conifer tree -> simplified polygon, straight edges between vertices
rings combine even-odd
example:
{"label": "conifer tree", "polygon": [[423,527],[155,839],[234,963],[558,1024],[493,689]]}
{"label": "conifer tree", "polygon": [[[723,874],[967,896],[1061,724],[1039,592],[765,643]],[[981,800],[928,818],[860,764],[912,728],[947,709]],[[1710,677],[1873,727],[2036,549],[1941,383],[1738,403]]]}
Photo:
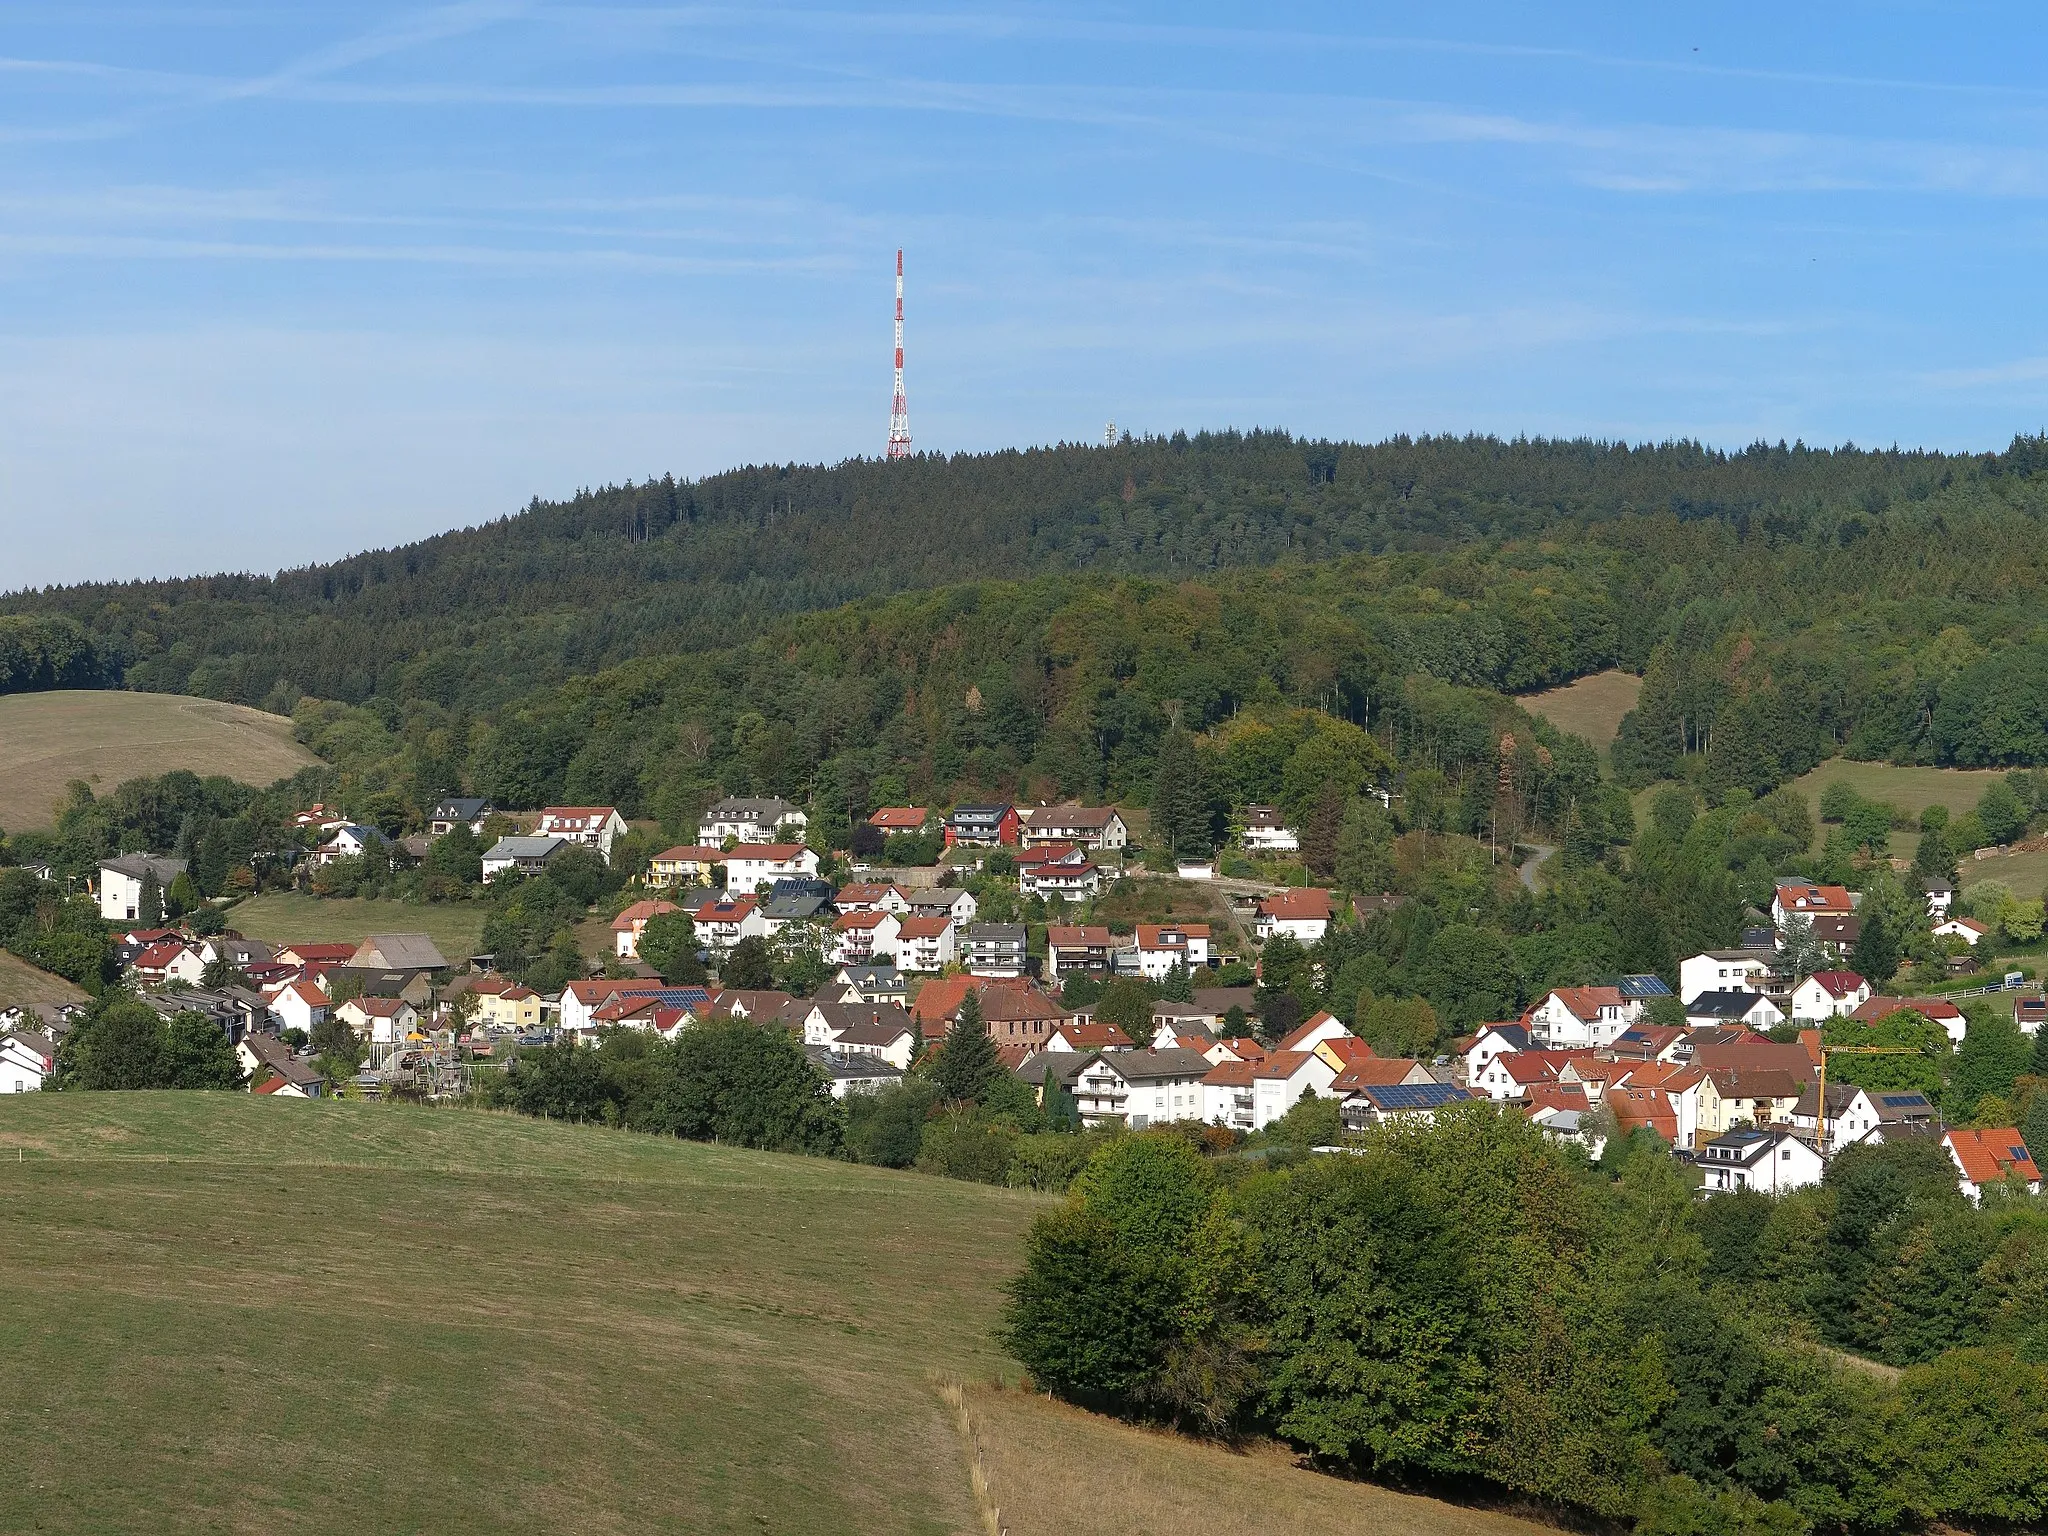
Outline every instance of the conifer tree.
{"label": "conifer tree", "polygon": [[933,1079],[943,1099],[959,1102],[978,1102],[1003,1070],[994,1040],[985,1029],[977,992],[970,989],[963,999],[960,1010],[943,1041],[934,1061]]}

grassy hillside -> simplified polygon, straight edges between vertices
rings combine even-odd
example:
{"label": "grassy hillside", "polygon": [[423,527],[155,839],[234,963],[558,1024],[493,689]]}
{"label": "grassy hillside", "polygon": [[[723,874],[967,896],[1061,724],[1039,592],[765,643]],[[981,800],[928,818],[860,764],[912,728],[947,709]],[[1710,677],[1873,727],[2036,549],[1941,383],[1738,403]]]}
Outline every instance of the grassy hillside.
{"label": "grassy hillside", "polygon": [[250,708],[187,696],[123,692],[60,691],[0,696],[0,827],[12,832],[50,827],[68,781],[82,778],[100,792],[128,779],[183,769],[204,776],[223,775],[260,788],[319,760],[291,737],[291,721]]}
{"label": "grassy hillside", "polygon": [[227,922],[244,936],[273,943],[359,941],[373,933],[426,932],[452,961],[476,952],[486,911],[480,904],[420,904],[386,900],[325,898],[293,892],[274,892],[246,899],[230,909]]}
{"label": "grassy hillside", "polygon": [[[1044,1198],[952,1181],[477,1113],[195,1094],[39,1095],[0,1100],[0,1293],[34,1302],[0,1310],[0,1436],[65,1449],[0,1483],[0,1530],[959,1532],[977,1528],[967,1449],[937,1384],[1015,1375],[987,1339],[1023,1233]],[[1304,1530],[1490,1531],[1504,1523],[1130,1432],[1011,1392],[987,1408],[1007,1428],[1000,1476],[1039,1483],[1006,1519],[1012,1532],[1177,1530],[1196,1500],[1227,1530],[1258,1530],[1271,1508],[1300,1508]],[[1148,1491],[1097,1505],[1088,1455],[1119,1484]]]}
{"label": "grassy hillside", "polygon": [[85,1002],[87,994],[69,981],[39,969],[9,952],[0,949],[0,1009],[34,1003]]}
{"label": "grassy hillside", "polygon": [[1565,733],[1582,736],[1603,751],[1613,742],[1624,714],[1634,708],[1642,689],[1642,678],[1626,672],[1611,669],[1582,678],[1562,687],[1521,696],[1517,701],[1532,714],[1545,719]]}

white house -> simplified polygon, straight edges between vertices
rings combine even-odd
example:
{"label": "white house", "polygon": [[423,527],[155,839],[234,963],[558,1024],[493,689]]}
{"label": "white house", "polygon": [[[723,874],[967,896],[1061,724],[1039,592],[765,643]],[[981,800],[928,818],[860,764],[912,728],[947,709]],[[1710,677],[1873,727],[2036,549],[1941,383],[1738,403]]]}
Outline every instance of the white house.
{"label": "white house", "polygon": [[1958,1169],[1960,1191],[1974,1204],[1980,1202],[1983,1189],[2017,1180],[2029,1194],[2039,1194],[2042,1186],[2039,1168],[2017,1129],[2011,1128],[1973,1130],[1953,1129],[1943,1135],[1943,1145]]}
{"label": "white house", "polygon": [[1712,1194],[1748,1189],[1773,1196],[1820,1183],[1825,1167],[1822,1157],[1810,1144],[1789,1132],[1775,1129],[1740,1129],[1714,1138],[1698,1151],[1696,1164],[1703,1176],[1703,1193]]}
{"label": "white house", "polygon": [[1284,1116],[1310,1088],[1326,1096],[1338,1071],[1326,1058],[1310,1050],[1275,1050],[1254,1065],[1254,1129],[1261,1129]]}
{"label": "white house", "polygon": [[644,900],[629,904],[610,924],[614,935],[616,958],[637,959],[639,942],[648,923],[655,917],[680,911],[673,903],[660,900]]}
{"label": "white house", "polygon": [[1774,957],[1755,951],[1742,950],[1704,953],[1682,960],[1679,965],[1678,997],[1689,998],[1708,992],[1730,990],[1762,991],[1771,973]]}
{"label": "white house", "polygon": [[1791,918],[1847,917],[1853,915],[1855,908],[1854,900],[1844,887],[1837,885],[1818,885],[1802,883],[1786,883],[1776,886],[1771,911],[1772,922],[1782,931]]}
{"label": "white house", "polygon": [[1256,1096],[1255,1062],[1226,1055],[1218,1059],[1213,1050],[1204,1057],[1215,1062],[1202,1082],[1203,1107],[1201,1116],[1205,1122],[1249,1133],[1254,1127]]}
{"label": "white house", "polygon": [[298,1029],[309,1035],[318,1024],[325,1022],[330,1010],[330,998],[315,982],[295,979],[265,994],[265,1003],[272,1017],[277,1020],[280,1030]]}
{"label": "white house", "polygon": [[1528,1050],[1529,1038],[1527,1029],[1520,1024],[1496,1023],[1481,1026],[1462,1053],[1467,1084],[1477,1085],[1494,1059],[1504,1053]]}
{"label": "white house", "polygon": [[772,843],[786,826],[799,833],[807,830],[808,815],[796,805],[776,797],[757,798],[731,797],[719,801],[704,812],[698,823],[698,843],[717,846],[729,838],[745,843]]}
{"label": "white house", "polygon": [[373,1046],[389,1046],[402,1042],[419,1028],[420,1020],[417,1010],[402,998],[362,997],[340,1004],[334,1013]]}
{"label": "white house", "polygon": [[1785,1021],[1785,1015],[1775,1004],[1761,994],[1743,990],[1704,992],[1685,1003],[1687,1024],[1693,1027],[1742,1027],[1762,1033]]}
{"label": "white house", "polygon": [[1058,895],[1068,900],[1086,900],[1100,893],[1102,872],[1093,864],[1084,860],[1078,863],[1064,862],[1035,863],[1019,865],[1018,876],[1020,893],[1026,897]]}
{"label": "white house", "polygon": [[1961,917],[1950,917],[1932,927],[1932,935],[1937,938],[1959,938],[1973,949],[1990,931],[1987,925],[1973,918]]}
{"label": "white house", "polygon": [[389,847],[391,841],[379,828],[357,823],[344,823],[332,829],[332,833],[311,855],[313,862],[322,865],[331,864],[341,859],[360,857],[370,849]]}
{"label": "white house", "polygon": [[1856,973],[1844,970],[1828,970],[1815,973],[1800,982],[1791,995],[1791,1019],[1802,1024],[1819,1023],[1827,1019],[1849,1014],[1869,1000],[1871,992],[1868,982]]}
{"label": "white house", "polygon": [[32,1032],[18,1030],[0,1037],[0,1094],[6,1094],[40,1090],[45,1079],[54,1068],[56,1045],[48,1037]]}
{"label": "white house", "polygon": [[499,838],[482,856],[482,876],[486,884],[510,872],[537,874],[543,872],[548,862],[569,844],[562,838],[551,836],[507,835]]}
{"label": "white house", "polygon": [[1298,833],[1286,826],[1281,812],[1272,806],[1248,805],[1245,812],[1245,825],[1241,840],[1244,850],[1261,853],[1296,852],[1299,848]]}
{"label": "white house", "polygon": [[99,866],[99,900],[101,916],[108,921],[119,922],[133,921],[142,915],[140,909],[143,886],[149,876],[154,875],[160,893],[167,893],[174,880],[187,869],[187,860],[138,854],[129,854],[102,861]]}
{"label": "white house", "polygon": [[902,971],[937,972],[955,961],[957,950],[957,928],[951,917],[917,915],[898,919],[894,945],[895,965]]}
{"label": "white house", "polygon": [[819,867],[818,854],[799,843],[741,843],[728,852],[724,861],[727,891],[736,895],[753,894],[762,885],[788,878],[815,878]]}
{"label": "white house", "polygon": [[844,1055],[867,1055],[886,1061],[900,1070],[908,1068],[916,1048],[917,1027],[901,1007],[894,1004],[814,1003],[801,1022],[805,1045],[825,1047]]}
{"label": "white house", "polygon": [[1070,843],[1090,850],[1116,850],[1126,846],[1129,840],[1128,827],[1114,807],[1086,807],[1075,805],[1030,807],[1020,812],[1020,840],[1025,847],[1054,843]]}
{"label": "white house", "polygon": [[923,888],[907,892],[907,906],[911,915],[922,916],[945,915],[961,927],[975,920],[978,913],[978,900],[970,890],[963,886]]}
{"label": "white house", "polygon": [[1260,899],[1256,906],[1255,934],[1262,943],[1281,933],[1290,934],[1306,948],[1320,942],[1328,928],[1333,912],[1328,889],[1293,888]]}
{"label": "white house", "polygon": [[1612,1045],[1617,1037],[1641,1016],[1642,1000],[1625,997],[1618,987],[1579,986],[1553,989],[1529,1011],[1524,1021],[1533,1044],[1550,1049],[1604,1048]]}
{"label": "white house", "polygon": [[1940,921],[1948,916],[1952,908],[1955,894],[1953,886],[1947,880],[1937,877],[1930,877],[1922,881],[1922,888],[1925,895],[1928,915],[1931,920]]}
{"label": "white house", "polygon": [[715,899],[704,902],[691,914],[698,940],[715,953],[728,952],[746,937],[768,937],[768,924],[754,897],[750,895],[732,899]]}
{"label": "white house", "polygon": [[550,807],[542,809],[537,835],[558,837],[569,843],[594,849],[609,864],[613,841],[627,831],[627,824],[615,808],[607,806],[592,807]]}
{"label": "white house", "polygon": [[1074,1082],[1076,1106],[1084,1124],[1091,1127],[1119,1119],[1135,1131],[1179,1120],[1202,1120],[1204,1111],[1203,1081],[1213,1069],[1204,1055],[1190,1050],[1173,1049],[1161,1051],[1121,1051],[1095,1057]]}
{"label": "white house", "polygon": [[1340,1040],[1352,1038],[1350,1030],[1339,1020],[1327,1012],[1320,1011],[1313,1015],[1276,1043],[1275,1050],[1282,1052],[1298,1051],[1312,1052],[1325,1041]]}
{"label": "white house", "polygon": [[879,909],[845,911],[834,922],[827,959],[837,965],[861,965],[876,961],[878,955],[885,964],[896,952],[901,920],[896,912]]}
{"label": "white house", "polygon": [[1138,924],[1136,936],[1136,951],[1140,973],[1148,979],[1163,979],[1178,965],[1191,972],[1208,964],[1211,936],[1210,927],[1202,924]]}

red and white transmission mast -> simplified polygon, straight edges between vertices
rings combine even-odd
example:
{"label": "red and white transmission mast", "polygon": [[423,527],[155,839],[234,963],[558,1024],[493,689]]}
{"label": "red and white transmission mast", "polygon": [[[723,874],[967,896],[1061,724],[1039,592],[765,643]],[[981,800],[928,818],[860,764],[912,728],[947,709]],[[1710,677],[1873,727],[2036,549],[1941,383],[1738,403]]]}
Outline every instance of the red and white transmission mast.
{"label": "red and white transmission mast", "polygon": [[892,460],[910,457],[911,447],[903,369],[903,253],[899,247],[896,259],[894,358],[894,396],[885,458]]}

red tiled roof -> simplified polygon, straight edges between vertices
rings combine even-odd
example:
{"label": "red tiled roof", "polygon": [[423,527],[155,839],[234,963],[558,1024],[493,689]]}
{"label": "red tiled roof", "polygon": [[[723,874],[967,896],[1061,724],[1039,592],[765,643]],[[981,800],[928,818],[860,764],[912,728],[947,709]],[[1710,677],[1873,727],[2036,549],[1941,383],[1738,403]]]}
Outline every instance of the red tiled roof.
{"label": "red tiled roof", "polygon": [[841,914],[834,923],[835,931],[854,931],[878,928],[891,914],[885,911],[858,910]]}
{"label": "red tiled roof", "polygon": [[1048,928],[1047,933],[1048,945],[1055,947],[1113,947],[1115,939],[1106,925],[1065,926],[1055,925]]}
{"label": "red tiled roof", "polygon": [[1259,900],[1258,910],[1262,915],[1281,920],[1328,919],[1332,913],[1330,893],[1327,889],[1311,888],[1297,888],[1280,892]]}
{"label": "red tiled roof", "polygon": [[1826,970],[1813,973],[1810,979],[1821,986],[1833,997],[1843,997],[1854,993],[1865,985],[1864,978],[1852,971],[1842,970]]}
{"label": "red tiled roof", "polygon": [[1846,889],[1839,885],[1781,884],[1776,887],[1776,902],[1789,910],[1801,913],[1823,913],[1847,915],[1853,912],[1853,903]]}
{"label": "red tiled roof", "polygon": [[899,937],[913,940],[941,937],[953,920],[944,914],[936,916],[910,916],[902,919],[899,931]]}
{"label": "red tiled roof", "polygon": [[[1138,924],[1136,930],[1138,944],[1141,949],[1184,949],[1184,940],[1188,938],[1210,939],[1212,933],[1206,924],[1170,924]],[[1169,940],[1162,935],[1176,935],[1180,937]]]}
{"label": "red tiled roof", "polygon": [[1130,1047],[1134,1043],[1118,1026],[1102,1021],[1091,1021],[1084,1023],[1069,1023],[1058,1026],[1058,1032],[1080,1051]]}
{"label": "red tiled roof", "polygon": [[1347,1034],[1322,1041],[1314,1049],[1325,1050],[1337,1056],[1347,1067],[1353,1063],[1376,1058],[1376,1054],[1367,1042],[1355,1036]]}
{"label": "red tiled roof", "polygon": [[868,819],[870,824],[882,828],[900,828],[914,831],[920,830],[928,819],[928,809],[919,807],[882,807],[873,812]]}
{"label": "red tiled roof", "polygon": [[1617,1008],[1623,1005],[1624,1000],[1618,987],[1576,986],[1552,989],[1548,996],[1556,997],[1575,1017],[1590,1022],[1597,1021],[1601,1007]]}
{"label": "red tiled roof", "polygon": [[1993,1128],[1978,1130],[1950,1130],[1945,1137],[1965,1178],[1979,1187],[2002,1182],[2010,1171],[2031,1184],[2040,1181],[2040,1171],[2016,1128]]}
{"label": "red tiled roof", "polygon": [[1262,1059],[1268,1053],[1267,1048],[1253,1037],[1231,1037],[1217,1041],[1241,1059],[1251,1061]]}
{"label": "red tiled roof", "polygon": [[1333,1080],[1330,1090],[1333,1095],[1371,1086],[1388,1086],[1402,1084],[1418,1064],[1414,1058],[1382,1058],[1375,1057],[1347,1063],[1344,1071]]}
{"label": "red tiled roof", "polygon": [[614,931],[631,931],[637,923],[643,924],[654,916],[680,911],[678,907],[672,903],[660,900],[642,900],[629,905],[614,919],[611,926]]}
{"label": "red tiled roof", "polygon": [[740,923],[754,911],[757,904],[754,897],[746,896],[732,900],[709,900],[702,904],[691,914],[694,922],[701,924],[710,923]]}
{"label": "red tiled roof", "polygon": [[1239,1060],[1219,1062],[1201,1079],[1205,1085],[1226,1086],[1250,1086],[1254,1080],[1257,1062]]}
{"label": "red tiled roof", "polygon": [[723,862],[725,855],[722,849],[704,845],[679,845],[654,856],[654,862],[685,862],[712,863]]}
{"label": "red tiled roof", "polygon": [[1254,1065],[1254,1075],[1259,1078],[1284,1079],[1290,1078],[1313,1058],[1313,1053],[1304,1051],[1276,1050]]}

